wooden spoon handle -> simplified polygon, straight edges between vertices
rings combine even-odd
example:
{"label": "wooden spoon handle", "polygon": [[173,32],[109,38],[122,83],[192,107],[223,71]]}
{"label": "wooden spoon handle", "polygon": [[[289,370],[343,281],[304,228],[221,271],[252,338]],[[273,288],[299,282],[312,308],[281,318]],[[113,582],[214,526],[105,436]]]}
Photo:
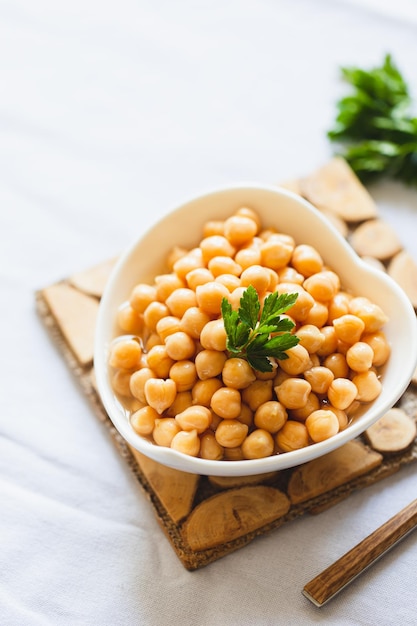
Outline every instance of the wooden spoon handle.
{"label": "wooden spoon handle", "polygon": [[303,590],[303,594],[318,607],[326,603],[384,554],[401,540],[417,526],[417,499],[416,499],[386,522],[316,577],[306,584]]}

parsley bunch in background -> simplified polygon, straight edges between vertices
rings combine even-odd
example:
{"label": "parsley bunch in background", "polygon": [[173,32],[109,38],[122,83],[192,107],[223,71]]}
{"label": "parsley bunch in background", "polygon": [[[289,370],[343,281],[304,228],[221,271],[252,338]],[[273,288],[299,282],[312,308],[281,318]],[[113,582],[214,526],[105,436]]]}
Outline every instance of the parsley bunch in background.
{"label": "parsley bunch in background", "polygon": [[383,65],[367,71],[356,67],[341,68],[342,76],[353,88],[353,92],[336,103],[338,111],[334,127],[327,134],[331,141],[344,144],[340,155],[345,158],[362,182],[366,184],[381,178],[393,178],[410,185],[417,185],[417,118],[410,115],[411,100],[406,82],[394,64],[390,55],[386,55]]}

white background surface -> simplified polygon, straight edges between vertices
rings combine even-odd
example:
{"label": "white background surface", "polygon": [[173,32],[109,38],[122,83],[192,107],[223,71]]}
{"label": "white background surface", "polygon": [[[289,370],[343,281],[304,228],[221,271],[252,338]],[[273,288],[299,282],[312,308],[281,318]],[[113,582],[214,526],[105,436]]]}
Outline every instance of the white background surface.
{"label": "white background surface", "polygon": [[[310,172],[332,156],[325,132],[333,123],[336,99],[345,91],[338,74],[339,65],[375,66],[390,51],[417,99],[417,19],[414,3],[334,2],[323,0],[202,1],[80,0],[57,2],[50,0],[0,0],[0,302],[1,306],[0,519],[0,623],[5,626],[122,626],[292,624],[384,625],[416,623],[417,534],[409,537],[324,608],[318,609],[300,594],[305,583],[417,496],[417,474],[414,466],[355,495],[319,516],[300,519],[199,571],[186,572],[156,522],[153,511],[85,399],[35,313],[34,291],[119,253],[154,220],[187,198],[225,183],[241,181],[278,182]],[[416,256],[417,191],[385,183],[371,190],[385,218],[395,225],[406,247]]]}

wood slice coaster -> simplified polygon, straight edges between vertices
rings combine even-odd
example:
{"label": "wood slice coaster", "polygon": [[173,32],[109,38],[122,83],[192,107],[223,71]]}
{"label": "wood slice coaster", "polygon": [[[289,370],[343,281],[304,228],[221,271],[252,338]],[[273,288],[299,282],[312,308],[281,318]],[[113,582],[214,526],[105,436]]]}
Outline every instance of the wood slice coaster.
{"label": "wood slice coaster", "polygon": [[[410,419],[406,440],[402,431],[397,447],[387,451],[377,432],[367,433],[325,456],[292,469],[255,476],[232,478],[198,476],[165,467],[146,457],[130,447],[115,429],[102,404],[95,387],[93,364],[94,331],[99,302],[108,276],[114,262],[114,258],[36,292],[36,304],[40,317],[98,417],[107,429],[121,457],[134,474],[154,511],[156,518],[186,570],[196,570],[246,545],[257,537],[273,531],[283,524],[308,513],[317,514],[345,499],[353,492],[376,483],[417,459],[417,373],[390,415],[393,438],[402,419]],[[343,160],[335,158],[308,177],[282,184],[306,198],[328,217],[363,258],[391,274],[403,288],[416,309],[417,267],[396,236],[379,218],[376,206],[366,190]]]}

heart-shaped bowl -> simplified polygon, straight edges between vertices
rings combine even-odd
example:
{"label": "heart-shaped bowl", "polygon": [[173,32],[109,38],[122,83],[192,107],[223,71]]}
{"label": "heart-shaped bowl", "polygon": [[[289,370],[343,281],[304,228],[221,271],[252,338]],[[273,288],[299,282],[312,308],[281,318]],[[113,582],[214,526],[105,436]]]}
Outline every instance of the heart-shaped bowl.
{"label": "heart-shaped bowl", "polygon": [[[145,233],[139,233],[138,239],[120,256],[110,276],[100,303],[95,338],[94,366],[97,388],[105,409],[117,430],[130,446],[161,464],[186,472],[204,475],[231,476],[254,475],[294,467],[331,452],[361,434],[395,404],[409,384],[417,362],[417,328],[415,312],[403,290],[385,273],[362,261],[347,242],[318,210],[305,200],[292,192],[273,186],[254,184],[242,184],[214,190],[192,199],[173,209]],[[128,300],[133,287],[139,283],[152,283],[156,275],[167,272],[166,257],[174,246],[192,249],[200,244],[204,223],[213,220],[224,220],[242,207],[248,207],[257,212],[265,228],[273,228],[294,238],[296,244],[309,244],[319,252],[325,264],[338,274],[343,290],[365,297],[381,307],[388,319],[383,329],[390,346],[390,355],[381,373],[382,389],[378,397],[364,406],[358,416],[353,418],[346,428],[329,438],[299,449],[274,454],[263,458],[236,460],[210,460],[188,455],[168,447],[157,445],[134,430],[129,420],[129,414],[116,396],[112,387],[108,362],[110,346],[117,333],[116,318],[121,303]]]}

